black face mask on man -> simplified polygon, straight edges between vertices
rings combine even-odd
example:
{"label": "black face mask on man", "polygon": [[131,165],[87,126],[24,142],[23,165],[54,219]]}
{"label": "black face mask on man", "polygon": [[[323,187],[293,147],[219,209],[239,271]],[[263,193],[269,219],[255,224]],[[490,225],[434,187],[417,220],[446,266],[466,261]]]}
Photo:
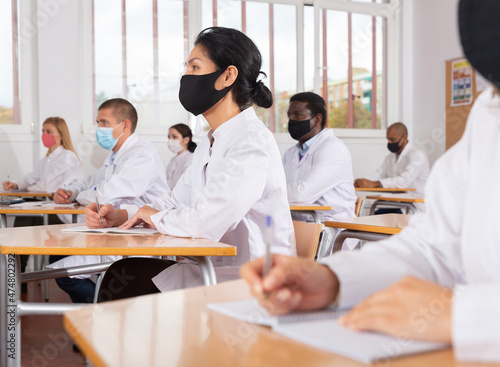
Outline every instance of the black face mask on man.
{"label": "black face mask on man", "polygon": [[397,153],[400,149],[401,148],[399,144],[401,142],[402,138],[403,137],[401,137],[398,142],[390,143],[387,144],[387,147],[389,151],[393,153]]}
{"label": "black face mask on man", "polygon": [[226,69],[221,69],[209,74],[199,75],[183,75],[180,82],[179,99],[184,108],[189,112],[196,116],[205,112],[211,108],[225,96],[233,86],[232,85],[221,90],[215,89],[214,85],[217,79]]}
{"label": "black face mask on man", "polygon": [[295,120],[289,119],[288,126],[288,130],[292,138],[296,140],[300,139],[300,138],[306,134],[311,131],[310,125],[311,119],[305,120]]}

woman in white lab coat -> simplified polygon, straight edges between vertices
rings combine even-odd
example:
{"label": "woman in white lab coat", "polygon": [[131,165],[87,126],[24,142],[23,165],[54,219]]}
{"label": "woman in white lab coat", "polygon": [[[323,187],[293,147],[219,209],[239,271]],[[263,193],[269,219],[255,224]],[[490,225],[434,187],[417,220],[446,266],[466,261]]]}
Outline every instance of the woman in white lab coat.
{"label": "woman in white lab coat", "polygon": [[56,191],[58,187],[71,184],[84,177],[82,167],[79,159],[73,147],[68,128],[64,119],[57,117],[49,117],[44,122],[42,128],[42,142],[48,149],[45,157],[41,159],[34,171],[26,175],[18,181],[11,182],[7,181],[3,182],[3,186],[4,190],[16,190],[18,189],[31,191],[48,192],[52,193]]}
{"label": "woman in white lab coat", "polygon": [[[261,278],[262,260],[257,260],[242,267],[242,276],[247,279],[257,297],[263,299],[265,291],[273,307],[272,312],[284,313],[299,309],[303,310],[319,308],[335,302],[342,308],[356,307],[340,322],[355,330],[384,332],[401,338],[401,343],[410,343],[414,339],[450,343],[457,359],[500,363],[500,228],[498,224],[500,197],[485,188],[500,181],[500,90],[491,86],[481,94],[472,108],[463,138],[435,163],[425,189],[427,211],[414,216],[407,227],[399,234],[387,240],[365,245],[361,251],[337,253],[323,261],[308,268],[307,279],[294,289],[286,288],[287,274],[293,274],[294,279],[301,275],[292,269],[305,268],[296,258],[274,257],[274,266],[264,283]],[[500,39],[500,3],[496,0],[461,0],[459,10],[461,39],[464,52],[477,71],[495,81],[500,81],[500,55],[495,48],[491,48],[491,39]]]}
{"label": "woman in white lab coat", "polygon": [[193,157],[193,152],[195,151],[197,144],[192,139],[192,132],[188,125],[180,123],[170,127],[168,135],[168,147],[175,155],[169,162],[166,169],[166,173],[167,183],[171,189],[173,189],[181,176],[191,164]]}
{"label": "woman in white lab coat", "polygon": [[[272,105],[272,96],[268,88],[259,80],[261,61],[260,52],[249,38],[237,30],[219,27],[213,27],[200,32],[186,64],[187,70],[181,81],[179,97],[184,107],[195,115],[202,114],[212,128],[195,151],[192,163],[170,194],[166,193],[160,202],[141,208],[130,218],[132,214],[109,205],[102,207],[98,215],[94,204],[86,207],[86,223],[90,227],[121,225],[124,229],[142,223],[158,229],[161,233],[185,237],[201,237],[237,246],[237,257],[212,257],[218,281],[237,279],[239,266],[245,262],[263,255],[265,251],[264,231],[267,215],[274,219],[272,251],[276,253],[295,255],[294,235],[287,197],[285,177],[278,148],[273,135],[257,117],[252,104],[267,108]],[[150,259],[126,259],[112,265],[115,271],[109,270],[103,282],[100,300],[118,299],[123,297],[193,286],[202,284],[200,272],[197,266],[187,262],[177,263],[169,261]],[[106,286],[114,280],[111,274],[124,268],[127,274],[140,274],[142,281],[129,283],[124,292],[109,292]],[[100,225],[99,216],[104,218],[104,223]],[[155,275],[153,282],[148,280]]]}

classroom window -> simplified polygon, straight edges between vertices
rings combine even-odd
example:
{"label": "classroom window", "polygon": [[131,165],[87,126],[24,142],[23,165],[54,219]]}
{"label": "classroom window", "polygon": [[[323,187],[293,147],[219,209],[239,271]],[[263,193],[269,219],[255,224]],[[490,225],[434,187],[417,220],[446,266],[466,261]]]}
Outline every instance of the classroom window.
{"label": "classroom window", "polygon": [[0,49],[4,50],[0,55],[0,79],[2,82],[0,85],[0,125],[17,125],[21,124],[20,113],[20,94],[19,71],[20,70],[19,57],[18,0],[9,0],[0,2],[0,33],[3,35],[0,38]]}
{"label": "classroom window", "polygon": [[187,17],[187,2],[178,0],[160,1],[106,0],[108,1],[93,1],[94,77],[95,108],[109,98],[123,97],[133,103],[139,113],[139,126],[147,131],[152,131],[159,126],[167,127],[187,120],[187,114],[178,100],[178,90],[180,78],[184,72],[184,62],[187,56]]}

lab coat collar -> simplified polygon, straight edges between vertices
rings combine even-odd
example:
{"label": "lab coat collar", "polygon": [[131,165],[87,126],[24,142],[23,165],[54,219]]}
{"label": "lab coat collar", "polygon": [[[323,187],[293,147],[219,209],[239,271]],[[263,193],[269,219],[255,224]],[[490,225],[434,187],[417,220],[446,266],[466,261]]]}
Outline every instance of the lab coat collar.
{"label": "lab coat collar", "polygon": [[412,142],[409,141],[405,147],[404,148],[402,152],[398,155],[395,153],[391,153],[395,155],[397,159],[398,159],[407,155],[411,153],[408,153],[413,149],[413,145]]}
{"label": "lab coat collar", "polygon": [[208,132],[207,137],[212,145],[218,138],[222,140],[224,136],[232,136],[234,131],[240,129],[240,124],[245,121],[253,119],[257,119],[256,113],[252,107],[249,107],[234,117],[227,121],[222,124],[214,131],[212,129]]}
{"label": "lab coat collar", "polygon": [[124,154],[125,154],[125,152],[131,148],[138,142],[140,138],[139,137],[136,133],[132,133],[125,141],[118,151],[115,154],[111,151],[107,158],[105,162],[105,166],[108,166],[112,164]]}
{"label": "lab coat collar", "polygon": [[307,152],[312,145],[325,130],[326,129],[323,129],[317,134],[308,140],[304,143],[304,148],[301,148],[300,143],[300,142],[296,144],[297,147],[299,151],[299,153],[303,158]]}

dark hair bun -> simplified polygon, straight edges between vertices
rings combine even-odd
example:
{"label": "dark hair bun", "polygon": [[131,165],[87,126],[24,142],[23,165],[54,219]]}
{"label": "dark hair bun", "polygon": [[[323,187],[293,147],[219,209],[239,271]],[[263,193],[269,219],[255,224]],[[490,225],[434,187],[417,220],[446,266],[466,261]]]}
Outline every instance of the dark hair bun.
{"label": "dark hair bun", "polygon": [[254,87],[252,91],[251,96],[255,104],[259,106],[260,107],[266,108],[270,108],[273,104],[273,97],[271,92],[267,86],[265,86],[263,82],[259,80]]}

